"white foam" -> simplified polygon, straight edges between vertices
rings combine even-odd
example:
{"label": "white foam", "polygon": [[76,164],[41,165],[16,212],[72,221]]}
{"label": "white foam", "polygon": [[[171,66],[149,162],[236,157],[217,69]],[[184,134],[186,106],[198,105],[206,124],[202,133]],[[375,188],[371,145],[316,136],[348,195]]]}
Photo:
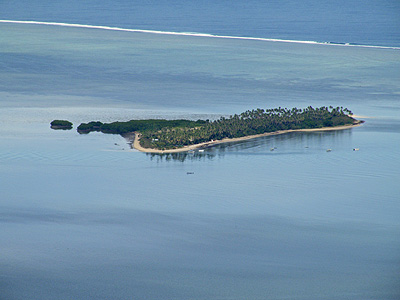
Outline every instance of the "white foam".
{"label": "white foam", "polygon": [[354,47],[372,48],[383,49],[389,49],[400,50],[400,47],[381,46],[369,45],[358,45],[346,43],[342,44],[333,43],[327,42],[305,41],[296,40],[274,39],[267,38],[247,37],[217,35],[202,33],[177,32],[152,30],[134,29],[94,25],[75,24],[65,23],[52,22],[30,21],[4,20],[0,20],[0,23],[32,24],[39,25],[55,26],[70,27],[79,28],[96,29],[118,31],[141,33],[145,33],[167,35],[185,36],[214,38],[231,39],[247,40],[262,41],[273,42],[290,43],[307,44],[324,45],[331,46]]}

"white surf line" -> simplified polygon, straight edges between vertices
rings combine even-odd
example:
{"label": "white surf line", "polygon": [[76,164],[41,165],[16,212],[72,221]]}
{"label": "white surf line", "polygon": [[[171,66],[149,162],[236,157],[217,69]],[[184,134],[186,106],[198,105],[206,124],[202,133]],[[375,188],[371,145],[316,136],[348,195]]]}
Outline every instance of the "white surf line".
{"label": "white surf line", "polygon": [[33,21],[2,20],[0,20],[0,23],[28,24],[40,25],[55,26],[68,27],[79,28],[96,29],[118,31],[128,32],[156,34],[167,35],[186,36],[199,37],[220,38],[227,39],[250,40],[257,41],[278,42],[287,43],[308,44],[321,45],[334,46],[355,47],[370,48],[385,49],[389,49],[400,50],[400,47],[380,46],[369,45],[341,44],[325,42],[307,41],[293,40],[275,39],[267,38],[247,37],[231,36],[217,35],[202,33],[179,32],[163,31],[153,30],[135,29],[131,29],[115,27],[91,25],[51,22]]}

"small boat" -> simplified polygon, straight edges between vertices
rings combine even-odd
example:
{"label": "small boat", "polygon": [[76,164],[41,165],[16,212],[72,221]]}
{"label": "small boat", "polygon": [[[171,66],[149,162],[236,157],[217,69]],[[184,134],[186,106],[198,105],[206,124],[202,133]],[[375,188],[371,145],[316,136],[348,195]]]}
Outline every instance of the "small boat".
{"label": "small boat", "polygon": [[201,150],[197,150],[200,152],[204,152],[204,149],[199,149]]}
{"label": "small boat", "polygon": [[187,175],[194,174],[194,172],[187,172]]}
{"label": "small boat", "polygon": [[327,149],[326,152],[331,152],[333,150],[331,149]]}
{"label": "small boat", "polygon": [[353,151],[359,151],[359,148],[353,148]]}

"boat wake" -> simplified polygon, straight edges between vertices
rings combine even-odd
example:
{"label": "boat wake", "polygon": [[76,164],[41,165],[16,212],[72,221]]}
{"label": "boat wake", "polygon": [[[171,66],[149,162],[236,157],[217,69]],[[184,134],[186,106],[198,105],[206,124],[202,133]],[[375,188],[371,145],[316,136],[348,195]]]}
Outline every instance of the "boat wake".
{"label": "boat wake", "polygon": [[96,29],[117,31],[154,34],[182,36],[203,37],[213,38],[230,39],[261,41],[273,42],[290,43],[306,44],[325,45],[337,46],[354,47],[373,48],[382,49],[389,49],[400,50],[400,47],[381,46],[371,45],[365,45],[346,43],[327,42],[307,41],[294,40],[276,39],[267,38],[251,37],[230,36],[220,35],[216,35],[203,33],[181,32],[161,31],[155,30],[133,29],[115,27],[94,25],[75,24],[65,23],[52,22],[30,21],[4,20],[0,20],[0,23],[28,24],[41,25],[53,26],[70,27],[79,28]]}

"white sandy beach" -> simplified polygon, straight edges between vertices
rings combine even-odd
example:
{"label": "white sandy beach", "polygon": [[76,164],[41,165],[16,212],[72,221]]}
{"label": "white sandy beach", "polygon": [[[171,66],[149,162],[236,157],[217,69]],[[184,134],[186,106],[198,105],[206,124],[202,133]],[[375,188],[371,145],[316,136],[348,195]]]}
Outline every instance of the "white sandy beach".
{"label": "white sandy beach", "polygon": [[151,148],[145,148],[140,145],[140,133],[135,132],[135,136],[134,141],[132,144],[135,149],[142,152],[151,153],[156,153],[160,154],[173,153],[185,152],[193,150],[205,148],[213,146],[220,144],[227,143],[243,141],[267,136],[283,134],[293,132],[307,132],[328,131],[343,130],[348,129],[359,126],[363,123],[361,121],[355,124],[340,126],[332,127],[328,127],[309,129],[283,130],[281,131],[271,132],[237,138],[227,138],[220,140],[211,141],[187,146],[181,148],[162,150]]}

